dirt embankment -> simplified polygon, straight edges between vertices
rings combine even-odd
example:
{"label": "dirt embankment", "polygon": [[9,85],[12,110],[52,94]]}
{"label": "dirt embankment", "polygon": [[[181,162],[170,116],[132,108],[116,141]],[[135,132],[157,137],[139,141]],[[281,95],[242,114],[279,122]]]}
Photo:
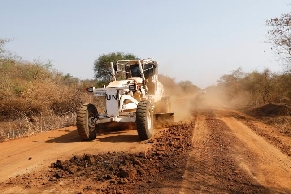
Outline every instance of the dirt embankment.
{"label": "dirt embankment", "polygon": [[[49,191],[55,189],[79,193],[90,191],[104,193],[146,193],[149,191],[157,191],[163,188],[167,189],[171,192],[177,192],[181,183],[186,164],[188,154],[192,147],[191,141],[192,131],[194,123],[182,123],[173,125],[166,130],[161,132],[161,134],[156,134],[156,138],[141,143],[144,144],[152,144],[151,148],[147,148],[142,151],[130,153],[126,152],[117,152],[113,150],[106,153],[94,154],[75,155],[67,160],[57,160],[51,164],[50,168],[44,172],[33,172],[11,179],[5,183],[2,183],[1,187],[12,186],[18,185],[25,190],[30,192],[45,191]],[[10,190],[6,189],[7,193]]]}

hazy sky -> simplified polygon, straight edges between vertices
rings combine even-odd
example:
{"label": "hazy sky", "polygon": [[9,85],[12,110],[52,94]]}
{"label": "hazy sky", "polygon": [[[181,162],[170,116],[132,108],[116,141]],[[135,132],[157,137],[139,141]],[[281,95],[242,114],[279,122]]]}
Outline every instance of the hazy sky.
{"label": "hazy sky", "polygon": [[176,81],[187,80],[202,88],[215,84],[220,77],[240,67],[246,72],[268,68],[275,72],[283,69],[276,60],[276,55],[270,50],[271,46],[266,43],[266,36],[268,28],[265,24],[265,20],[276,17],[280,17],[282,13],[289,13],[291,8],[290,4],[291,0],[162,0],[150,0],[144,1],[136,0],[60,0],[0,0],[0,38],[10,38],[14,39],[5,47],[29,61],[34,59],[51,60],[55,69],[82,79],[92,79],[94,74],[93,69],[93,63],[100,55],[118,51],[131,53],[141,58],[153,58],[160,63],[159,73],[175,78]]}

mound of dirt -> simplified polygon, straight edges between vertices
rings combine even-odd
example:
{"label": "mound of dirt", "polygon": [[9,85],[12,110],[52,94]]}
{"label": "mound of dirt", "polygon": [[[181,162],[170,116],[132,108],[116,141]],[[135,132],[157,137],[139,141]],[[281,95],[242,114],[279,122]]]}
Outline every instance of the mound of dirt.
{"label": "mound of dirt", "polygon": [[286,116],[291,115],[291,108],[290,108],[285,105],[279,105],[270,103],[257,108],[251,109],[249,112],[250,115],[258,117],[265,117],[282,116]]}
{"label": "mound of dirt", "polygon": [[187,124],[185,123],[174,124],[155,138],[141,143],[148,143],[153,144],[152,148],[144,152],[137,153],[117,152],[110,152],[102,154],[94,155],[85,154],[81,156],[76,155],[68,160],[58,160],[51,164],[50,170],[40,176],[32,174],[27,174],[10,180],[8,184],[21,184],[24,188],[31,187],[38,188],[42,190],[64,183],[81,193],[85,192],[110,193],[147,193],[150,191],[155,191],[168,185],[175,186],[175,189],[179,189],[181,182],[182,182],[188,155],[192,147],[191,142],[194,125],[194,121]]}

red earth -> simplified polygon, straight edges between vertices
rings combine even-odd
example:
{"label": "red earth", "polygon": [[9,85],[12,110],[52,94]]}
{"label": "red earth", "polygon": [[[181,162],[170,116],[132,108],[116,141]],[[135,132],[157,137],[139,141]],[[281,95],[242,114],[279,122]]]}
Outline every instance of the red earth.
{"label": "red earth", "polygon": [[192,102],[186,106],[192,106],[191,110],[183,120],[156,130],[153,138],[146,141],[140,141],[135,130],[118,131],[107,133],[99,134],[94,141],[86,142],[80,140],[75,127],[69,127],[55,130],[29,137],[0,143],[1,150],[0,161],[0,193],[160,193],[270,193],[291,193],[291,137],[281,133],[274,127],[266,124],[255,118],[228,108],[219,108],[206,103],[203,105]]}

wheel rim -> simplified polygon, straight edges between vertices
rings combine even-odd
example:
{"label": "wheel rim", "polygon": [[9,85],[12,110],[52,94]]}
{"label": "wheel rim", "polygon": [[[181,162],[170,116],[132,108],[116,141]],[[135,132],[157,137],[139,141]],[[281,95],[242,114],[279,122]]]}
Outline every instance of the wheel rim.
{"label": "wheel rim", "polygon": [[94,123],[95,118],[93,114],[91,113],[92,114],[89,113],[88,119],[88,123],[89,129],[90,131],[94,131],[95,129],[95,121]]}

